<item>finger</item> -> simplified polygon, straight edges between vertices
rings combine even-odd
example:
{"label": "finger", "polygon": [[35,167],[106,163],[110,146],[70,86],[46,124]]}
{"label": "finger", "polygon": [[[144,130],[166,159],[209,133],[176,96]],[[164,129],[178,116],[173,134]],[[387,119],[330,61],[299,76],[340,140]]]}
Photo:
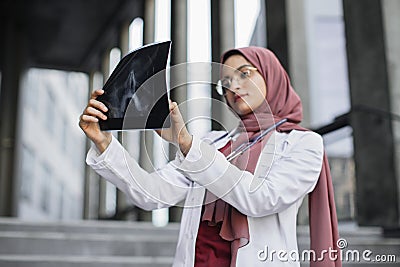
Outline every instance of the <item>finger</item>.
{"label": "finger", "polygon": [[86,113],[85,111],[84,115],[88,115],[100,118],[104,120],[108,119],[107,118],[107,116],[97,109],[94,108],[89,106],[86,110]]}
{"label": "finger", "polygon": [[81,122],[85,122],[87,123],[94,122],[98,122],[98,118],[92,116],[86,115],[82,115],[81,118]]}
{"label": "finger", "polygon": [[84,115],[88,115],[100,118],[104,120],[108,119],[107,118],[107,116],[99,110],[92,107],[88,106],[84,113]]}
{"label": "finger", "polygon": [[99,101],[94,99],[90,99],[89,102],[89,106],[93,107],[100,110],[107,113],[108,109],[103,103]]}
{"label": "finger", "polygon": [[178,109],[178,104],[175,102],[173,102],[171,101],[169,106],[170,110],[170,112],[173,112],[177,107]]}
{"label": "finger", "polygon": [[89,99],[95,99],[100,95],[104,94],[104,90],[100,89],[96,89],[98,90],[94,90],[91,95],[91,98]]}
{"label": "finger", "polygon": [[171,115],[173,116],[171,116],[174,121],[180,120],[184,120],[183,119],[178,106],[176,102],[172,102],[171,107]]}

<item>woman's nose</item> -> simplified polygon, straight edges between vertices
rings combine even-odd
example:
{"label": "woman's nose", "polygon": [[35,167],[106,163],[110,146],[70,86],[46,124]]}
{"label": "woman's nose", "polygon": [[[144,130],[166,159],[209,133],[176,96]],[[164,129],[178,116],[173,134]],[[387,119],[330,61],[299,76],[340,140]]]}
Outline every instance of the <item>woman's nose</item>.
{"label": "woman's nose", "polygon": [[240,88],[240,84],[238,79],[237,78],[233,78],[231,82],[231,86],[230,86],[231,88],[229,89],[234,90],[239,90]]}

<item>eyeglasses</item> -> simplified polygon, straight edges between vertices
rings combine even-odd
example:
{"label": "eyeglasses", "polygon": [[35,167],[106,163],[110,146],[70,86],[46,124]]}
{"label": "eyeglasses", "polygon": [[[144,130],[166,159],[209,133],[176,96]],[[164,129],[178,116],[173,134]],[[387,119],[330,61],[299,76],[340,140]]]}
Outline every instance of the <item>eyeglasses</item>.
{"label": "eyeglasses", "polygon": [[240,85],[241,85],[249,79],[256,70],[258,69],[249,65],[244,65],[246,66],[242,66],[235,70],[233,77],[226,77],[218,81],[216,87],[217,92],[221,95],[226,95],[230,88],[231,88],[233,79]]}

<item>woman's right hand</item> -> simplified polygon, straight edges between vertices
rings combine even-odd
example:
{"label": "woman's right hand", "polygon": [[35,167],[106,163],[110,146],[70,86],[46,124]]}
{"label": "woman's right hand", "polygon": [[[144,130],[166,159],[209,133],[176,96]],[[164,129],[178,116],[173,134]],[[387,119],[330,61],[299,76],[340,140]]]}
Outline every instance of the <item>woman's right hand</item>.
{"label": "woman's right hand", "polygon": [[92,94],[87,106],[84,110],[80,117],[79,125],[88,138],[93,141],[93,142],[101,153],[105,151],[112,139],[112,135],[110,132],[102,131],[101,130],[98,123],[99,119],[106,120],[107,118],[103,112],[107,112],[107,108],[102,102],[95,100],[98,96],[103,94],[105,92],[102,90],[95,90]]}

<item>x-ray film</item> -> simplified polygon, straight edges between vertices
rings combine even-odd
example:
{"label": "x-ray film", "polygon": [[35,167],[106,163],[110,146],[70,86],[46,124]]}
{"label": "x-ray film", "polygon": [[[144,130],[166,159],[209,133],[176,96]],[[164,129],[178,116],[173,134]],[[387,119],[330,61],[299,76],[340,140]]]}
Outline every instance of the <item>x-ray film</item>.
{"label": "x-ray film", "polygon": [[104,94],[96,98],[108,107],[107,120],[99,120],[101,130],[151,129],[165,128],[170,126],[169,115],[169,109],[165,71],[171,43],[170,41],[156,43],[144,46],[130,53],[122,58],[108,79],[103,88]]}

